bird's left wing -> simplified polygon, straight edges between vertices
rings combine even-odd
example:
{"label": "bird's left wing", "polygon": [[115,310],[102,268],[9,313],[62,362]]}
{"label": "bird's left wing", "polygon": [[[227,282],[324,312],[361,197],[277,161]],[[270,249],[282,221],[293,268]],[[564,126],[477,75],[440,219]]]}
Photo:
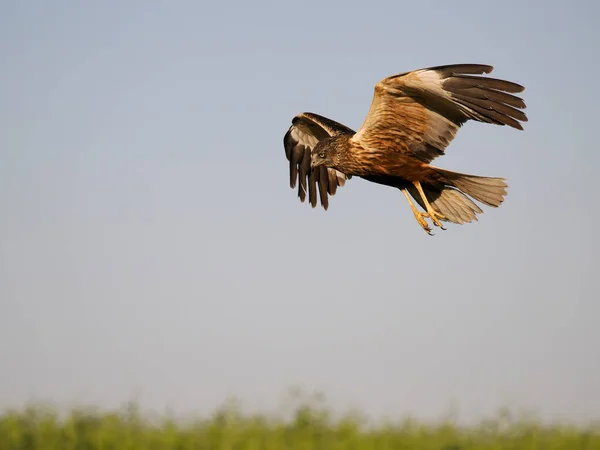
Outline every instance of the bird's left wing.
{"label": "bird's left wing", "polygon": [[351,140],[366,148],[403,152],[426,163],[443,154],[445,149],[454,138],[459,128],[468,120],[504,125],[522,130],[521,122],[527,121],[526,115],[520,110],[526,107],[522,99],[512,94],[525,90],[521,85],[507,81],[474,75],[491,73],[493,66],[474,64],[458,64],[425,68],[388,77],[377,83],[370,109],[362,126]]}
{"label": "bird's left wing", "polygon": [[338,186],[344,186],[346,180],[352,178],[334,169],[323,166],[317,167],[315,171],[311,171],[310,163],[312,151],[320,140],[340,134],[354,134],[354,130],[332,120],[313,113],[304,112],[292,118],[292,124],[284,137],[284,145],[286,156],[289,162],[290,186],[293,190],[298,182],[298,196],[303,203],[308,193],[309,201],[313,209],[317,204],[317,192],[322,206],[326,211],[328,207],[328,195],[335,195]]}

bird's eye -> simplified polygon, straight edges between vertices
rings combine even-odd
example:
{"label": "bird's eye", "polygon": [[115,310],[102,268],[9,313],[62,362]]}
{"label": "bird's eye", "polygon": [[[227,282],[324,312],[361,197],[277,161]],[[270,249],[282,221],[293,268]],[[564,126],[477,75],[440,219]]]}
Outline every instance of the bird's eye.
{"label": "bird's eye", "polygon": [[320,152],[318,155],[319,157],[323,159],[324,157],[325,159],[325,152]]}

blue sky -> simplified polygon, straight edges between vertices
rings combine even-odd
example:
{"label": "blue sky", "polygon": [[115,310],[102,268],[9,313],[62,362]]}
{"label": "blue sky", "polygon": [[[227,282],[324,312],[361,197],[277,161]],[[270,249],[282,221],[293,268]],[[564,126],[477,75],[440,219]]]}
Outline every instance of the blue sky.
{"label": "blue sky", "polygon": [[[454,404],[465,418],[493,413],[500,406],[526,408],[546,417],[585,420],[600,417],[600,317],[596,226],[599,221],[595,176],[600,164],[596,140],[598,94],[593,82],[600,69],[597,2],[503,2],[501,8],[486,2],[267,2],[119,1],[77,2],[0,2],[0,208],[0,377],[0,408],[40,398],[66,405],[83,402],[112,407],[138,395],[143,407],[205,413],[233,394],[249,409],[268,409],[277,405],[290,385],[324,392],[332,408],[358,407],[373,416],[411,414],[425,418],[437,417]],[[313,111],[358,129],[368,111],[375,82],[388,75],[428,66],[455,63],[494,64],[493,76],[524,84],[529,121],[523,131],[475,123],[465,125],[437,165],[451,170],[507,178],[510,192],[500,209],[487,208],[477,224],[454,225],[430,238],[418,227],[403,196],[395,190],[353,178],[331,201],[328,212],[300,203],[290,188],[282,139],[295,113]]]}

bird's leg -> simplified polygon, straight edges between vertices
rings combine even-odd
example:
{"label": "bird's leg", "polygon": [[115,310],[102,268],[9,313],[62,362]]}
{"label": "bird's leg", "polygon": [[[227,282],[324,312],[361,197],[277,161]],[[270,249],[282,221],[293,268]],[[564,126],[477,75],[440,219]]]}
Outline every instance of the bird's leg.
{"label": "bird's leg", "polygon": [[429,214],[419,211],[414,204],[407,190],[405,189],[400,189],[405,196],[419,225],[430,235],[432,235],[431,230],[427,222],[423,217],[429,217]]}
{"label": "bird's leg", "polygon": [[431,218],[432,222],[443,230],[445,229],[439,219],[446,219],[442,214],[435,211],[428,201],[422,188],[420,182],[416,181],[413,184],[419,192],[426,207],[427,212],[427,216]]}

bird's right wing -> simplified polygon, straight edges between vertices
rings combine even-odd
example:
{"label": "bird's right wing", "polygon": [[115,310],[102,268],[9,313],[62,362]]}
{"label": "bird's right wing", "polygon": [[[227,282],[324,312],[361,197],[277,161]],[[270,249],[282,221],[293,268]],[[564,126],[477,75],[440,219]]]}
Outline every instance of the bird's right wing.
{"label": "bird's right wing", "polygon": [[310,165],[312,151],[320,140],[340,134],[355,134],[354,130],[332,120],[313,113],[304,112],[299,114],[292,119],[292,124],[284,137],[284,146],[287,158],[289,162],[290,186],[293,190],[298,182],[298,196],[303,203],[308,193],[309,201],[313,209],[317,204],[317,190],[323,209],[328,210],[328,195],[335,195],[338,186],[344,186],[346,180],[352,178],[334,169],[321,166],[312,171]]}
{"label": "bird's right wing", "polygon": [[401,152],[427,163],[443,154],[461,126],[469,120],[508,126],[521,130],[527,118],[523,111],[525,104],[523,100],[512,94],[524,91],[523,86],[512,82],[478,75],[492,72],[493,66],[477,64],[458,64],[425,68],[388,77],[377,83],[369,112],[362,126],[351,140],[366,148],[372,148],[380,151]]}

